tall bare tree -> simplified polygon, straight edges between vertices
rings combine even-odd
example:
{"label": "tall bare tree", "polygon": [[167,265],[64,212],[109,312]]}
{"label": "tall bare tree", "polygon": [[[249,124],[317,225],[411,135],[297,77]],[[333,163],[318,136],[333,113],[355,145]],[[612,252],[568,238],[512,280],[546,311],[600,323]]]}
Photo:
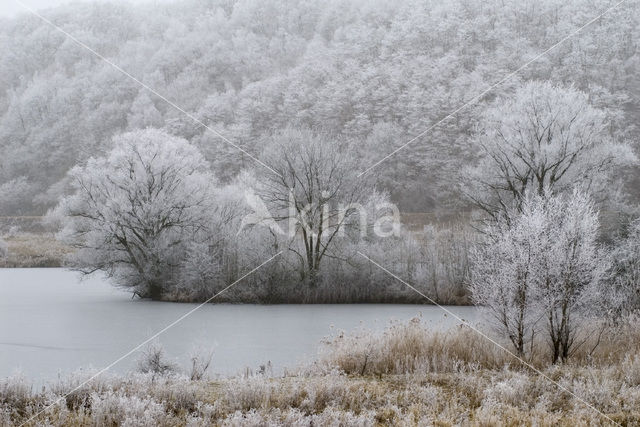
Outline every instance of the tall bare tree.
{"label": "tall bare tree", "polygon": [[368,219],[361,216],[365,211],[364,205],[374,198],[379,196],[370,178],[357,180],[357,153],[352,143],[345,139],[307,130],[287,129],[267,138],[264,159],[276,173],[266,170],[261,171],[259,194],[267,204],[276,222],[289,223],[286,232],[292,241],[288,248],[299,257],[302,276],[312,284],[316,283],[317,274],[324,257],[341,257],[332,249],[341,235],[364,233],[369,225]]}

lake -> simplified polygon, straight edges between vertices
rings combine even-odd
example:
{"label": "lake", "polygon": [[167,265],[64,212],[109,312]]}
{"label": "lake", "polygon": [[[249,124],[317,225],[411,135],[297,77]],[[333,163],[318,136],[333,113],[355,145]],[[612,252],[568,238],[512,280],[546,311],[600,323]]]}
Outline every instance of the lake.
{"label": "lake", "polygon": [[[35,383],[42,383],[83,367],[101,368],[108,365],[149,337],[193,308],[198,304],[158,302],[132,299],[130,294],[113,287],[100,275],[80,280],[78,273],[62,269],[0,269],[0,379],[20,371]],[[348,305],[285,305],[207,304],[162,334],[159,339],[168,356],[185,368],[188,364],[190,352],[197,348],[212,350],[214,355],[209,374],[231,375],[242,372],[246,368],[256,369],[270,360],[276,373],[309,360],[317,354],[321,339],[340,330],[350,331],[360,328],[382,330],[392,320],[406,320],[418,315],[435,328],[446,328],[459,323],[437,307],[425,305],[394,305],[370,304]],[[116,372],[126,372],[134,369],[139,353],[134,353],[110,369]],[[473,307],[447,307],[465,320],[474,321],[477,313]]]}

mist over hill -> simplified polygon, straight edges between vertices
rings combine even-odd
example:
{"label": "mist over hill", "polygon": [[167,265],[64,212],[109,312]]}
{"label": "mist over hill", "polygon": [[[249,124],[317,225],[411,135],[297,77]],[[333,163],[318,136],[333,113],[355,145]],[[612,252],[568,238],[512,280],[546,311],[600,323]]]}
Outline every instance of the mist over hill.
{"label": "mist over hill", "polygon": [[[384,2],[380,1],[195,1],[185,0],[167,4],[112,4],[80,3],[42,11],[43,16],[221,135],[259,158],[262,138],[287,126],[310,128],[358,141],[362,149],[360,162],[364,169],[418,135],[424,134],[375,169],[381,184],[404,211],[446,211],[463,204],[457,174],[461,168],[477,161],[479,153],[469,140],[488,104],[499,95],[508,95],[526,80],[546,80],[585,91],[591,104],[607,112],[610,137],[631,142],[637,150],[640,109],[640,14],[634,2],[625,2],[491,90],[477,102],[456,110],[572,33],[615,3],[607,0],[579,0],[561,4],[556,1],[483,1],[477,0]],[[112,148],[111,137],[122,132],[154,126],[195,143],[203,152],[217,177],[226,182],[244,169],[257,166],[248,156],[37,17],[25,14],[0,23],[0,215],[41,214],[67,192],[67,172],[93,155],[100,155]],[[632,197],[637,197],[638,172],[620,171]],[[454,111],[454,115],[425,133],[424,131]]]}

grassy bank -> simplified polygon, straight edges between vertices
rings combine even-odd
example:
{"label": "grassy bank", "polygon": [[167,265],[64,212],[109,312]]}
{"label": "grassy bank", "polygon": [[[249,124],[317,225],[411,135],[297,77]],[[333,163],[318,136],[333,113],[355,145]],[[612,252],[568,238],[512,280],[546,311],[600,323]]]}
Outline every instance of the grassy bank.
{"label": "grassy bank", "polygon": [[315,362],[276,378],[265,373],[218,380],[190,380],[188,375],[133,374],[125,376],[103,375],[63,399],[59,399],[89,377],[90,373],[75,375],[39,391],[33,391],[24,379],[16,377],[0,381],[0,422],[6,425],[19,424],[49,404],[54,404],[29,425],[78,425],[193,426],[218,425],[238,426],[261,425],[366,425],[611,425],[609,419],[585,405],[584,400],[621,425],[640,425],[640,334],[637,321],[631,321],[608,332],[595,350],[585,345],[568,365],[550,366],[542,349],[532,357],[532,362],[550,378],[570,391],[564,391],[547,379],[527,369],[468,328],[455,328],[447,332],[429,331],[418,320],[409,323],[392,325],[384,334],[365,333],[335,336],[324,343],[324,350]]}

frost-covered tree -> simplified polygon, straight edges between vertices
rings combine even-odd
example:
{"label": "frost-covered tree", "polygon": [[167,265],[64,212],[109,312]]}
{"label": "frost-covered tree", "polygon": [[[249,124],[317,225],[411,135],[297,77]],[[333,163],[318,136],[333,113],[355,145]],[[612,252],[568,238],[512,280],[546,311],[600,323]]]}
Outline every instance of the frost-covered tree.
{"label": "frost-covered tree", "polygon": [[614,289],[618,294],[621,301],[620,307],[628,312],[632,312],[640,310],[640,219],[636,219],[629,225],[627,235],[620,238],[618,244],[614,249],[612,253],[612,268],[611,275],[612,285]]}
{"label": "frost-covered tree", "polygon": [[580,344],[579,337],[579,326],[583,320],[602,316],[601,308],[610,306],[615,296],[606,286],[606,274],[610,261],[608,255],[597,243],[599,223],[598,214],[591,199],[583,193],[575,191],[565,197],[539,197],[532,203],[534,208],[543,209],[548,225],[549,250],[543,264],[544,280],[538,284],[539,304],[544,315],[552,353],[552,362],[565,361]]}
{"label": "frost-covered tree", "polygon": [[581,343],[578,337],[580,324],[583,320],[597,318],[602,314],[600,307],[610,306],[616,296],[604,285],[610,258],[596,243],[598,231],[598,215],[591,200],[582,193],[575,191],[565,195],[553,195],[549,193],[526,195],[518,211],[501,216],[498,222],[486,227],[486,243],[475,250],[470,290],[475,303],[481,306],[498,332],[509,338],[519,356],[525,354],[526,344],[532,341],[536,331],[544,328],[549,339],[552,361],[566,360]]}
{"label": "frost-covered tree", "polygon": [[21,176],[19,177],[0,184],[0,215],[9,216],[19,215],[28,212],[28,208],[35,191],[33,183],[30,183],[26,177]]}
{"label": "frost-covered tree", "polygon": [[609,119],[607,112],[591,105],[588,95],[572,87],[564,87],[550,82],[527,82],[512,94],[499,98],[486,110],[473,140],[474,147],[480,151],[482,156],[478,165],[467,172],[464,182],[468,187],[464,190],[475,203],[489,214],[508,211],[514,203],[517,208],[522,204],[526,193],[534,192],[541,195],[546,191],[558,194],[570,190],[576,186],[595,195],[598,200],[604,200],[606,196],[616,192],[611,190],[614,180],[613,172],[636,162],[636,157],[628,143],[616,141],[609,132]]}
{"label": "frost-covered tree", "polygon": [[534,339],[538,321],[540,316],[536,309],[535,299],[538,285],[543,273],[541,269],[542,259],[548,246],[543,213],[538,210],[522,214],[509,224],[503,217],[484,230],[486,241],[472,251],[472,279],[470,290],[474,304],[480,306],[487,318],[499,334],[507,337],[520,357],[524,357],[529,343]]}
{"label": "frost-covered tree", "polygon": [[161,298],[177,281],[176,275],[192,245],[200,242],[199,234],[210,227],[211,212],[215,210],[212,197],[213,178],[206,162],[198,150],[186,141],[158,130],[148,129],[115,136],[113,149],[104,157],[90,158],[86,165],[76,167],[71,172],[74,193],[61,201],[55,212],[62,221],[63,226],[60,237],[78,249],[73,256],[74,265],[85,274],[100,270],[115,278],[119,285],[130,288],[141,297]]}
{"label": "frost-covered tree", "polygon": [[158,127],[162,126],[163,122],[162,114],[158,110],[147,93],[143,91],[140,93],[131,104],[131,110],[127,118],[129,128],[133,129],[137,129],[149,127]]}
{"label": "frost-covered tree", "polygon": [[293,243],[287,248],[298,256],[303,277],[314,285],[322,261],[326,257],[340,257],[335,251],[337,241],[346,234],[366,234],[370,218],[360,218],[366,211],[365,205],[380,197],[369,179],[357,179],[357,153],[352,143],[348,140],[325,134],[318,134],[311,131],[290,128],[275,134],[267,139],[264,157],[273,171],[263,169],[260,174],[258,192],[269,208],[274,220],[283,224],[285,233],[292,237]]}

